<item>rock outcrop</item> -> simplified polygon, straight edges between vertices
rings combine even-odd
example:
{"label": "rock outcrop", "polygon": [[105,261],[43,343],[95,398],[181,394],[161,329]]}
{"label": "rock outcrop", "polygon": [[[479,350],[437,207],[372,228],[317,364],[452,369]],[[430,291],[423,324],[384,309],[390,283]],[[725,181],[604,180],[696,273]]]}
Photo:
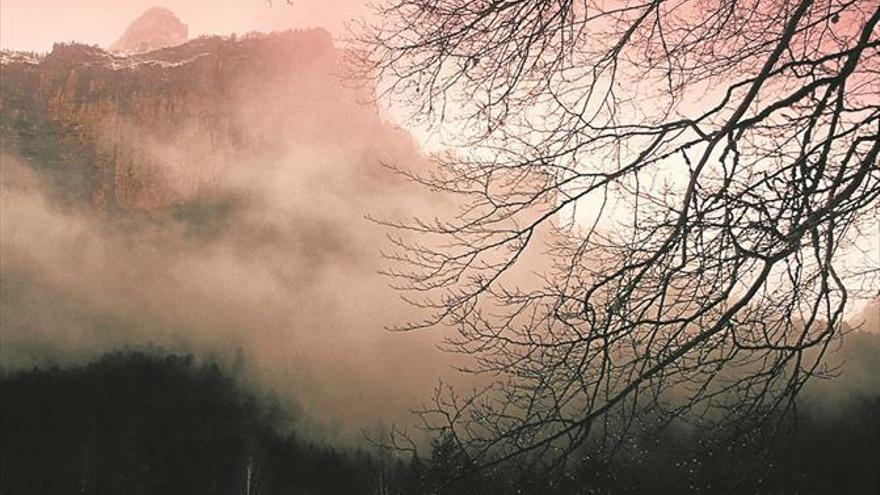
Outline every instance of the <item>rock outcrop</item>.
{"label": "rock outcrop", "polygon": [[184,44],[188,39],[188,26],[182,22],[173,12],[165,8],[157,7],[148,10],[129,26],[119,40],[109,47],[110,52],[125,54],[150,51],[162,48]]}

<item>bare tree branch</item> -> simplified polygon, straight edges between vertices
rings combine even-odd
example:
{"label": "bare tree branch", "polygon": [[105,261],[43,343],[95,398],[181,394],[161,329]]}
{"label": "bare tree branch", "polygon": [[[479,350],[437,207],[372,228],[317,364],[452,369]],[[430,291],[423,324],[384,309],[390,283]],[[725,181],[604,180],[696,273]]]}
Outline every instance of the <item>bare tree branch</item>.
{"label": "bare tree branch", "polygon": [[479,468],[529,459],[556,470],[585,442],[618,431],[617,444],[634,422],[649,415],[695,418],[704,424],[737,428],[785,413],[808,378],[821,372],[828,347],[838,335],[851,297],[877,294],[877,268],[851,262],[878,224],[880,129],[880,6],[875,2],[836,0],[639,0],[392,0],[379,7],[379,23],[357,26],[356,54],[364,72],[388,83],[384,96],[413,106],[416,120],[452,130],[457,150],[438,156],[436,171],[399,171],[413,181],[461,197],[459,212],[446,219],[383,222],[391,229],[419,235],[396,237],[389,273],[409,300],[431,312],[431,317],[400,327],[407,331],[439,325],[453,329],[447,348],[471,357],[470,368],[487,386],[470,395],[440,394],[421,412],[427,429],[448,434]]}

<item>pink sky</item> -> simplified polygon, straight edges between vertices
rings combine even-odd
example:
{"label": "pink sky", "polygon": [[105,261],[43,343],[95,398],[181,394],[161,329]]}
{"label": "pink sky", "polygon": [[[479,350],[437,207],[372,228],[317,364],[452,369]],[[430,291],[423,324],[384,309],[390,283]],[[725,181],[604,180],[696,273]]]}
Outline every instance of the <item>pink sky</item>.
{"label": "pink sky", "polygon": [[202,34],[226,34],[234,32],[267,31],[291,28],[321,26],[337,33],[341,31],[345,21],[364,12],[365,0],[295,0],[293,6],[287,6],[283,0],[275,0],[273,6],[266,0],[0,0],[0,48],[14,50],[48,51],[56,41],[77,41],[104,46],[111,44],[120,36],[129,23],[148,8],[159,6],[171,9],[189,26],[191,38]]}

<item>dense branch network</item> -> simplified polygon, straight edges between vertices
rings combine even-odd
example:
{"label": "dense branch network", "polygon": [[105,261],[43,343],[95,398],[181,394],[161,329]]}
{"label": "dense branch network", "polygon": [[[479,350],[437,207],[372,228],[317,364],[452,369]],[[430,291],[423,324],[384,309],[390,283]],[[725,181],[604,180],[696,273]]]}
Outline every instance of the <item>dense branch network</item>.
{"label": "dense branch network", "polygon": [[358,28],[363,68],[388,85],[384,95],[415,107],[413,114],[424,122],[451,129],[459,149],[439,156],[434,171],[401,171],[420,184],[459,196],[458,212],[443,219],[385,223],[393,228],[421,235],[397,238],[389,272],[413,303],[430,311],[432,316],[402,329],[441,325],[453,329],[447,347],[468,356],[486,386],[469,395],[441,389],[423,415],[425,426],[450,436],[477,467],[519,458],[558,468],[594,436],[613,448],[640,419],[687,417],[712,425],[741,425],[745,418],[760,422],[790,408],[807,378],[823,371],[823,357],[840,329],[851,294],[877,291],[878,268],[858,263],[877,229],[880,188],[880,5],[877,1],[794,0],[393,0],[380,9],[379,23]]}

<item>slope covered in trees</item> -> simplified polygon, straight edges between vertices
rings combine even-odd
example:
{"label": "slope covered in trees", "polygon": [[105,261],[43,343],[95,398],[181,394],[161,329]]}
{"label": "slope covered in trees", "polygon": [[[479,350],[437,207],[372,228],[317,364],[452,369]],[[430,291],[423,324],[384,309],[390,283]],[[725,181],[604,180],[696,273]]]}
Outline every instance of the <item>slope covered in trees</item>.
{"label": "slope covered in trees", "polygon": [[874,383],[880,374],[880,337],[858,333],[844,352],[848,363],[835,393],[820,388],[807,393],[795,437],[784,439],[773,449],[756,449],[764,440],[743,436],[740,444],[718,444],[711,435],[679,422],[660,436],[646,435],[626,444],[615,458],[595,457],[588,445],[579,453],[581,465],[564,478],[543,478],[526,466],[476,473],[449,436],[436,437],[427,451],[413,457],[392,458],[385,453],[316,443],[298,434],[296,405],[247,388],[239,369],[184,356],[126,351],[108,354],[91,363],[67,368],[50,367],[4,374],[0,381],[2,412],[0,456],[0,492],[11,495],[79,493],[176,494],[252,493],[271,494],[356,494],[445,495],[633,493],[715,493],[720,485],[739,493],[867,493],[878,485],[878,473],[867,468],[880,462],[880,399]]}

